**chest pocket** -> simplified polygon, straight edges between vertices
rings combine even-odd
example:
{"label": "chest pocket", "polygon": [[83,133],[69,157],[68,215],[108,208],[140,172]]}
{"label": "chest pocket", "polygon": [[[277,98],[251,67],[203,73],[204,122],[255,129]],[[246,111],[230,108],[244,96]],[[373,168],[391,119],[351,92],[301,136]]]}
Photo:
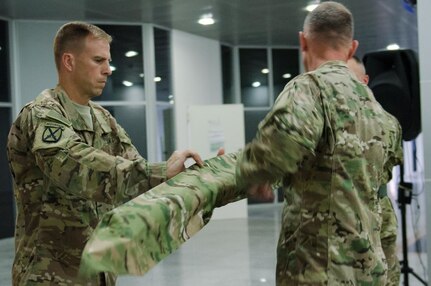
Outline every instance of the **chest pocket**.
{"label": "chest pocket", "polygon": [[125,132],[121,127],[117,125],[115,129],[108,126],[110,128],[102,128],[96,131],[96,135],[94,139],[94,147],[114,156],[122,155],[128,147],[132,144],[130,139]]}

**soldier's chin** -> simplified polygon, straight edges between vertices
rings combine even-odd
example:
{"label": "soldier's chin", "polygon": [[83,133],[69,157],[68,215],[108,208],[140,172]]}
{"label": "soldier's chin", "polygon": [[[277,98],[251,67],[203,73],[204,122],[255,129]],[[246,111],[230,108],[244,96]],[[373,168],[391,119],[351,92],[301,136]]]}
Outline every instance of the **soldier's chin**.
{"label": "soldier's chin", "polygon": [[101,95],[103,92],[103,88],[95,90],[93,97],[97,97]]}

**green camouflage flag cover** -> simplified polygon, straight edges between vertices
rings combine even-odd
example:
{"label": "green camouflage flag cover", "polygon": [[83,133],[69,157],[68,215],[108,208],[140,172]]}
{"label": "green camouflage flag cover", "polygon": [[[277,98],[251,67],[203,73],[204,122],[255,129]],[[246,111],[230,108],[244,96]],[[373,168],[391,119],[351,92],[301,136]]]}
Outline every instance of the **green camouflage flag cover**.
{"label": "green camouflage flag cover", "polygon": [[238,188],[235,179],[235,165],[238,154],[228,154],[207,160],[203,168],[193,167],[147,192],[105,214],[88,241],[82,255],[80,271],[83,275],[88,276],[101,272],[111,272],[118,275],[125,274],[141,275],[147,272],[161,260],[176,250],[183,243],[202,228],[209,222],[214,208],[236,201],[245,197],[245,193]]}

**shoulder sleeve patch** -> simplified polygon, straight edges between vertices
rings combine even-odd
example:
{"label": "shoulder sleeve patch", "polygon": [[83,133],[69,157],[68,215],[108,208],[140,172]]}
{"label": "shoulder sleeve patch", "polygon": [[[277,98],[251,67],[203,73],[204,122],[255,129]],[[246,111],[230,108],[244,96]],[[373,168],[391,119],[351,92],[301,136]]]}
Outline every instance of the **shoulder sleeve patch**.
{"label": "shoulder sleeve patch", "polygon": [[61,139],[63,131],[64,128],[61,126],[54,126],[46,125],[42,135],[42,141],[46,143],[55,143],[59,141]]}

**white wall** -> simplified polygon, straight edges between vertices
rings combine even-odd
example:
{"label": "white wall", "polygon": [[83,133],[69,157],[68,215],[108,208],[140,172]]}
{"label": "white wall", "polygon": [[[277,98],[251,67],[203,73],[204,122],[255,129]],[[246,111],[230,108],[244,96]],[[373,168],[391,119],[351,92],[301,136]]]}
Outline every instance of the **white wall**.
{"label": "white wall", "polygon": [[189,147],[187,128],[187,109],[189,105],[201,105],[222,104],[221,52],[219,42],[214,40],[207,39],[176,30],[172,30],[171,38],[172,40],[172,63],[173,93],[175,101],[174,111],[175,133],[176,149],[184,149]]}
{"label": "white wall", "polygon": [[15,80],[14,85],[16,108],[19,110],[23,105],[32,100],[44,89],[55,87],[58,82],[53,53],[53,39],[58,29],[64,22],[45,22],[21,21],[15,20],[13,24],[16,42],[15,45],[15,65],[14,63]]}
{"label": "white wall", "polygon": [[[420,74],[421,99],[422,129],[422,137],[424,148],[424,156],[425,160],[424,165],[424,170],[425,184],[424,189],[426,196],[427,237],[431,237],[431,170],[430,166],[431,156],[431,114],[429,111],[431,104],[431,58],[429,54],[431,50],[431,38],[429,32],[429,27],[431,27],[431,19],[428,14],[431,10],[431,2],[428,0],[419,0],[417,5],[418,17],[418,28],[419,50]],[[427,249],[428,257],[428,277],[431,277],[431,244],[428,243]]]}

